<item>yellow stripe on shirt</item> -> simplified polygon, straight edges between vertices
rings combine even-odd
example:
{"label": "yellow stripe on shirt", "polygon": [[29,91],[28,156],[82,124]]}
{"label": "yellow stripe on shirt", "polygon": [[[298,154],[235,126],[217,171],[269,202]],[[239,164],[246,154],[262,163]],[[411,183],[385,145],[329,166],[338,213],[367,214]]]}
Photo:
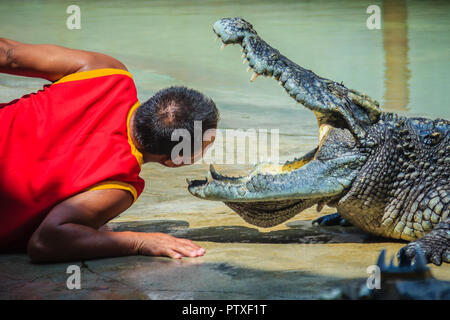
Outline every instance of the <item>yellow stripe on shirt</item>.
{"label": "yellow stripe on shirt", "polygon": [[119,181],[104,181],[99,183],[98,183],[91,187],[86,190],[89,191],[98,190],[113,189],[117,189],[129,191],[132,195],[134,200],[133,201],[134,203],[137,199],[137,192],[135,188],[131,185],[127,183]]}
{"label": "yellow stripe on shirt", "polygon": [[121,69],[107,68],[103,68],[101,69],[97,69],[86,71],[74,73],[68,75],[64,77],[53,83],[53,84],[57,84],[67,82],[94,78],[111,75],[115,75],[117,74],[129,76],[131,78],[133,78],[131,74],[127,71]]}
{"label": "yellow stripe on shirt", "polygon": [[128,142],[130,145],[132,154],[135,156],[138,162],[140,167],[142,166],[143,162],[143,156],[141,152],[135,146],[131,137],[130,127],[131,125],[131,119],[133,112],[140,106],[139,101],[132,106],[132,107],[129,111],[127,118],[127,126]]}

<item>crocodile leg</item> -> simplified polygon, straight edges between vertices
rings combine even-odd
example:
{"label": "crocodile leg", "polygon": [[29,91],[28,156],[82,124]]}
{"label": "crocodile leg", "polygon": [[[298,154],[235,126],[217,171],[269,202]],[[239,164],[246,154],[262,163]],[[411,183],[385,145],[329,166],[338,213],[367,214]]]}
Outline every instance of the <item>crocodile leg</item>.
{"label": "crocodile leg", "polygon": [[352,224],[347,220],[341,216],[337,211],[336,213],[325,215],[314,220],[313,220],[312,224],[314,225],[327,226],[334,226],[338,225],[343,226],[351,226]]}
{"label": "crocodile leg", "polygon": [[443,262],[450,263],[450,217],[446,220],[441,222],[430,232],[423,237],[413,242],[411,242],[400,250],[399,255],[404,255],[412,260],[416,255],[416,245],[424,251],[424,252],[428,262],[431,262],[436,265],[441,265]]}

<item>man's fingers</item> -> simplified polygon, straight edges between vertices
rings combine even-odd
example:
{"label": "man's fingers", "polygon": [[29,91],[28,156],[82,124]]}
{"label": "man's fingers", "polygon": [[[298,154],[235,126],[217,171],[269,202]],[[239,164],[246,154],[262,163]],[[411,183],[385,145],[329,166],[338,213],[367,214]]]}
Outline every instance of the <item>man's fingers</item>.
{"label": "man's fingers", "polygon": [[192,246],[186,245],[182,245],[174,248],[172,249],[174,250],[185,256],[192,257],[194,257],[199,256],[204,254],[204,249],[203,249],[199,247],[197,248]]}
{"label": "man's fingers", "polygon": [[189,257],[195,257],[203,255],[205,253],[205,249],[202,248],[194,243],[190,240],[186,239],[177,238],[170,235],[159,233],[155,233],[151,234],[142,234],[144,241],[142,247],[141,254],[146,255],[162,256],[162,255],[170,257],[174,259],[179,259],[184,256]]}
{"label": "man's fingers", "polygon": [[169,257],[174,259],[178,259],[182,258],[182,255],[179,253],[171,249],[166,249],[165,251],[165,255],[169,256]]}
{"label": "man's fingers", "polygon": [[182,243],[188,248],[193,251],[195,251],[197,255],[202,255],[205,253],[205,249],[199,246],[190,240],[186,239],[178,239],[178,241]]}

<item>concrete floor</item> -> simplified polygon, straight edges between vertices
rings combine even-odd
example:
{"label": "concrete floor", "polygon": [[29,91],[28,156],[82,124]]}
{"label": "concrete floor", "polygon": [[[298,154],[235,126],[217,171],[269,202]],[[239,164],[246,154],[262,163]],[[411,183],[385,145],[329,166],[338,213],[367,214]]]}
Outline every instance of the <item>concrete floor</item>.
{"label": "concrete floor", "polygon": [[[353,227],[313,227],[308,220],[293,220],[276,228],[265,230],[252,227],[237,220],[233,223],[221,224],[226,220],[238,218],[228,210],[217,217],[214,224],[201,227],[190,227],[188,221],[163,219],[134,221],[116,221],[109,224],[113,230],[132,230],[148,232],[157,231],[191,239],[203,246],[207,251],[205,256],[198,258],[185,258],[178,260],[160,257],[128,257],[45,265],[31,265],[26,255],[14,254],[0,256],[0,299],[312,299],[319,298],[322,294],[332,289],[349,283],[350,279],[367,277],[366,268],[374,263],[381,249],[386,248],[390,256],[405,244],[369,236]],[[70,264],[81,266],[81,289],[69,290],[65,284],[69,275],[65,271]],[[438,267],[430,266],[435,278],[450,280],[450,265]]]}

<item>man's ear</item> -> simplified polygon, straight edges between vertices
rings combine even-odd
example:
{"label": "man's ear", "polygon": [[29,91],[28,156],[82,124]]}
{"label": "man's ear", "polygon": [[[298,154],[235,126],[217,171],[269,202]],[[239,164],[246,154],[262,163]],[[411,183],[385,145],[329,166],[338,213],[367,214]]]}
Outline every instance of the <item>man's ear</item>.
{"label": "man's ear", "polygon": [[171,168],[182,166],[184,164],[183,161],[183,157],[179,156],[177,158],[172,160],[171,158],[164,160],[162,164],[168,167],[173,167]]}
{"label": "man's ear", "polygon": [[164,160],[162,164],[167,167],[175,167],[176,165],[170,158],[166,160]]}

